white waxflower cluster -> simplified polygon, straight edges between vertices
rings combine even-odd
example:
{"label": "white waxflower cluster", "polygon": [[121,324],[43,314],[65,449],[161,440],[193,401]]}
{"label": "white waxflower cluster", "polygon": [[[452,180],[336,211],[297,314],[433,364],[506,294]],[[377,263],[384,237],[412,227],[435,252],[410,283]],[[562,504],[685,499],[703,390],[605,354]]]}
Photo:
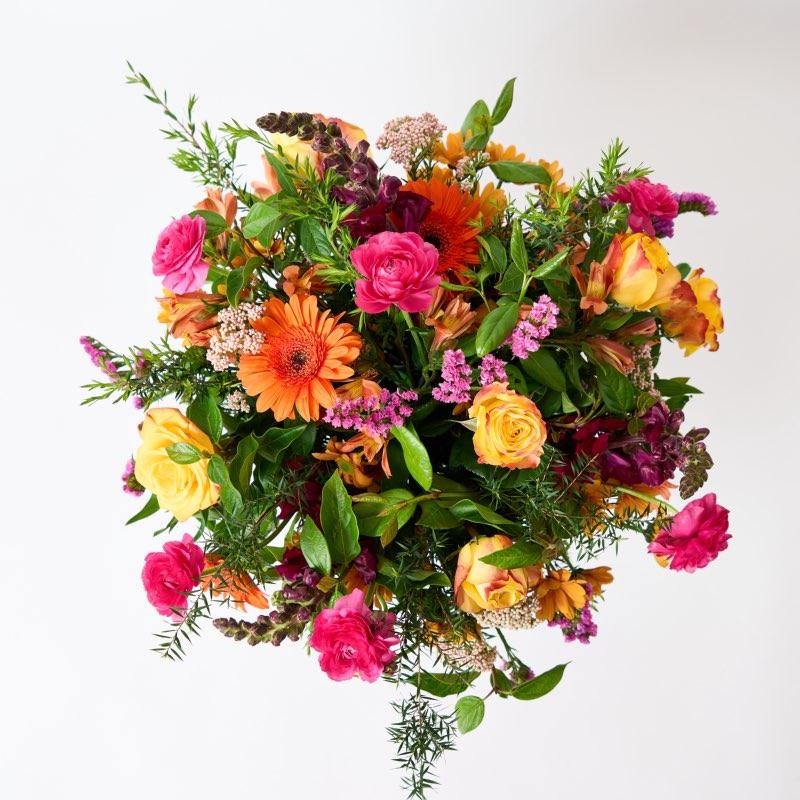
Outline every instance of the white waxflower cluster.
{"label": "white waxflower cluster", "polygon": [[474,615],[479,625],[484,628],[521,629],[534,628],[541,621],[535,616],[541,605],[535,595],[530,595],[519,603],[508,608],[493,610],[486,610],[475,613]]}
{"label": "white waxflower cluster", "polygon": [[445,637],[437,638],[434,643],[447,663],[456,668],[471,671],[487,672],[491,671],[498,656],[497,651],[484,640],[482,636],[475,639],[451,640]]}
{"label": "white waxflower cluster", "polygon": [[216,371],[223,371],[235,364],[241,354],[258,354],[264,341],[264,335],[250,326],[250,322],[262,317],[262,309],[259,304],[241,303],[237,306],[223,309],[218,313],[218,327],[210,338],[206,357]]}
{"label": "white waxflower cluster", "polygon": [[417,117],[403,116],[393,119],[386,123],[382,132],[375,144],[378,148],[389,150],[391,159],[408,170],[413,164],[416,153],[421,150],[431,147],[447,128],[434,115],[427,112]]}
{"label": "white waxflower cluster", "polygon": [[222,403],[222,407],[233,413],[249,413],[251,409],[249,401],[246,394],[240,390],[236,390],[226,396]]}

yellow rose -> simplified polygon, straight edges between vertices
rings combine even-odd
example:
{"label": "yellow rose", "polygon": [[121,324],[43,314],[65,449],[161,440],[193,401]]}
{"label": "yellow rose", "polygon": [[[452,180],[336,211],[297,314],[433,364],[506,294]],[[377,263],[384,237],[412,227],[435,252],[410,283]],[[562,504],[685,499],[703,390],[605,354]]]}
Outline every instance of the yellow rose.
{"label": "yellow rose", "polygon": [[481,389],[475,397],[468,412],[470,417],[476,421],[473,439],[473,447],[480,463],[501,466],[512,469],[535,468],[539,463],[546,437],[546,428],[538,408],[531,400],[508,389],[507,384],[495,382]]}
{"label": "yellow rose", "polygon": [[658,240],[641,233],[634,233],[619,238],[620,247],[613,263],[609,265],[613,272],[613,280],[611,288],[611,297],[621,305],[639,310],[646,310],[665,302],[669,299],[672,291],[681,279],[679,271],[670,262],[666,251]]}
{"label": "yellow rose", "polygon": [[201,451],[210,453],[214,451],[213,443],[205,433],[178,410],[173,408],[159,408],[148,411],[140,428],[142,442],[135,457],[135,476],[140,483],[157,496],[160,507],[169,511],[180,521],[186,520],[198,511],[214,505],[219,499],[219,487],[210,480],[207,473],[207,457],[190,464],[180,464],[173,461],[167,452],[167,447],[174,444],[183,443],[191,444]]}
{"label": "yellow rose", "polygon": [[505,549],[513,544],[510,538],[501,534],[489,537],[480,537],[469,542],[460,550],[454,581],[454,590],[457,604],[460,609],[469,613],[475,613],[482,610],[496,610],[510,607],[522,601],[541,576],[538,567],[530,567],[508,570],[498,568],[482,562],[481,558],[499,550]]}

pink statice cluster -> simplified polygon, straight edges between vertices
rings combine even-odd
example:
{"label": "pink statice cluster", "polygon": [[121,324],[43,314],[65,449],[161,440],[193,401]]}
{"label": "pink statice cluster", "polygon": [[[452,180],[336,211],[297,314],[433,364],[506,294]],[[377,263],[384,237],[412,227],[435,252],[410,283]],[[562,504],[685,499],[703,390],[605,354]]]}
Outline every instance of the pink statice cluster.
{"label": "pink statice cluster", "polygon": [[135,477],[135,462],[132,458],[127,461],[121,477],[123,491],[134,496],[140,496],[144,493],[144,488]]}
{"label": "pink statice cluster", "polygon": [[442,379],[439,385],[432,390],[432,395],[435,400],[444,403],[470,403],[471,395],[472,370],[467,361],[463,351],[458,349],[444,351],[443,362],[441,373]]}
{"label": "pink statice cluster", "polygon": [[584,644],[590,643],[591,638],[596,637],[598,629],[596,624],[593,620],[592,611],[588,599],[592,592],[591,586],[588,584],[584,587],[587,595],[587,601],[579,614],[570,619],[560,614],[556,615],[553,619],[548,621],[548,627],[560,627],[565,640],[569,642],[578,641]]}
{"label": "pink statice cluster", "polygon": [[391,159],[408,170],[413,166],[415,156],[419,151],[432,147],[446,129],[445,125],[438,120],[433,114],[426,112],[419,116],[401,116],[391,120],[385,124],[383,131],[375,143],[378,148],[389,150]]}
{"label": "pink statice cluster", "polygon": [[79,341],[85,351],[95,366],[99,368],[110,377],[115,378],[117,375],[117,367],[111,360],[109,354],[94,340],[87,336],[82,336]]}
{"label": "pink statice cluster", "polygon": [[543,294],[532,307],[527,317],[518,323],[511,335],[505,343],[511,347],[513,355],[522,360],[539,349],[541,341],[549,336],[558,324],[557,318],[559,313],[559,309],[549,296]]}
{"label": "pink statice cluster", "polygon": [[505,368],[506,362],[491,354],[487,354],[482,360],[480,366],[480,374],[479,378],[480,384],[483,387],[495,382],[504,383],[508,382],[508,377]]}
{"label": "pink statice cluster", "polygon": [[391,391],[382,388],[378,395],[364,396],[354,399],[339,400],[325,412],[324,421],[343,430],[354,430],[376,439],[382,439],[387,437],[392,427],[404,425],[405,421],[411,414],[413,410],[409,404],[419,399],[417,393],[410,390],[399,390]]}

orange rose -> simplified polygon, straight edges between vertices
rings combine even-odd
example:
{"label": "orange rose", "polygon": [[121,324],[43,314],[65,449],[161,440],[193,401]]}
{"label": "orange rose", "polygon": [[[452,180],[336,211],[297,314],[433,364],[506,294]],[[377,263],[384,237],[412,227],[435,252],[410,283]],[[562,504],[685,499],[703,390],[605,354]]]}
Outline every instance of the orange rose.
{"label": "orange rose", "polygon": [[462,547],[459,556],[453,586],[457,605],[460,609],[469,613],[476,613],[482,610],[497,610],[510,607],[522,601],[539,579],[541,573],[537,567],[531,567],[507,570],[492,566],[481,561],[482,557],[511,546],[514,542],[502,533],[494,536],[474,539]]}
{"label": "orange rose", "polygon": [[469,411],[469,417],[475,420],[473,446],[479,462],[514,469],[535,468],[539,464],[547,433],[539,410],[532,400],[508,389],[507,384],[495,382],[481,389],[475,397]]}

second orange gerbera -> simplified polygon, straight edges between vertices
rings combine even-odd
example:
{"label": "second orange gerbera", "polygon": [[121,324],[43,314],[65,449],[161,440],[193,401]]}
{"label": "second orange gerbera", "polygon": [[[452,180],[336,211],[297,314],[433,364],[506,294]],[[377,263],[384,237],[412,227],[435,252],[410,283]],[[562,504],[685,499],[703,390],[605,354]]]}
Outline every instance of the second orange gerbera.
{"label": "second orange gerbera", "polygon": [[360,354],[362,340],[349,323],[339,323],[340,316],[332,316],[329,310],[319,313],[316,296],[299,297],[295,293],[286,304],[274,296],[264,306],[263,316],[250,324],[265,335],[259,354],[241,356],[238,376],[249,396],[257,396],[256,408],[260,412],[272,410],[276,420],[295,419],[295,410],[306,422],[320,418],[320,408],[329,408],[336,402],[336,396],[332,382],[351,378],[355,371],[349,366]]}
{"label": "second orange gerbera", "polygon": [[401,190],[413,192],[430,200],[432,204],[419,229],[419,236],[435,246],[439,252],[438,273],[460,273],[479,263],[479,244],[477,237],[481,229],[481,206],[479,201],[455,185],[448,184],[437,178],[419,180],[407,183]]}

